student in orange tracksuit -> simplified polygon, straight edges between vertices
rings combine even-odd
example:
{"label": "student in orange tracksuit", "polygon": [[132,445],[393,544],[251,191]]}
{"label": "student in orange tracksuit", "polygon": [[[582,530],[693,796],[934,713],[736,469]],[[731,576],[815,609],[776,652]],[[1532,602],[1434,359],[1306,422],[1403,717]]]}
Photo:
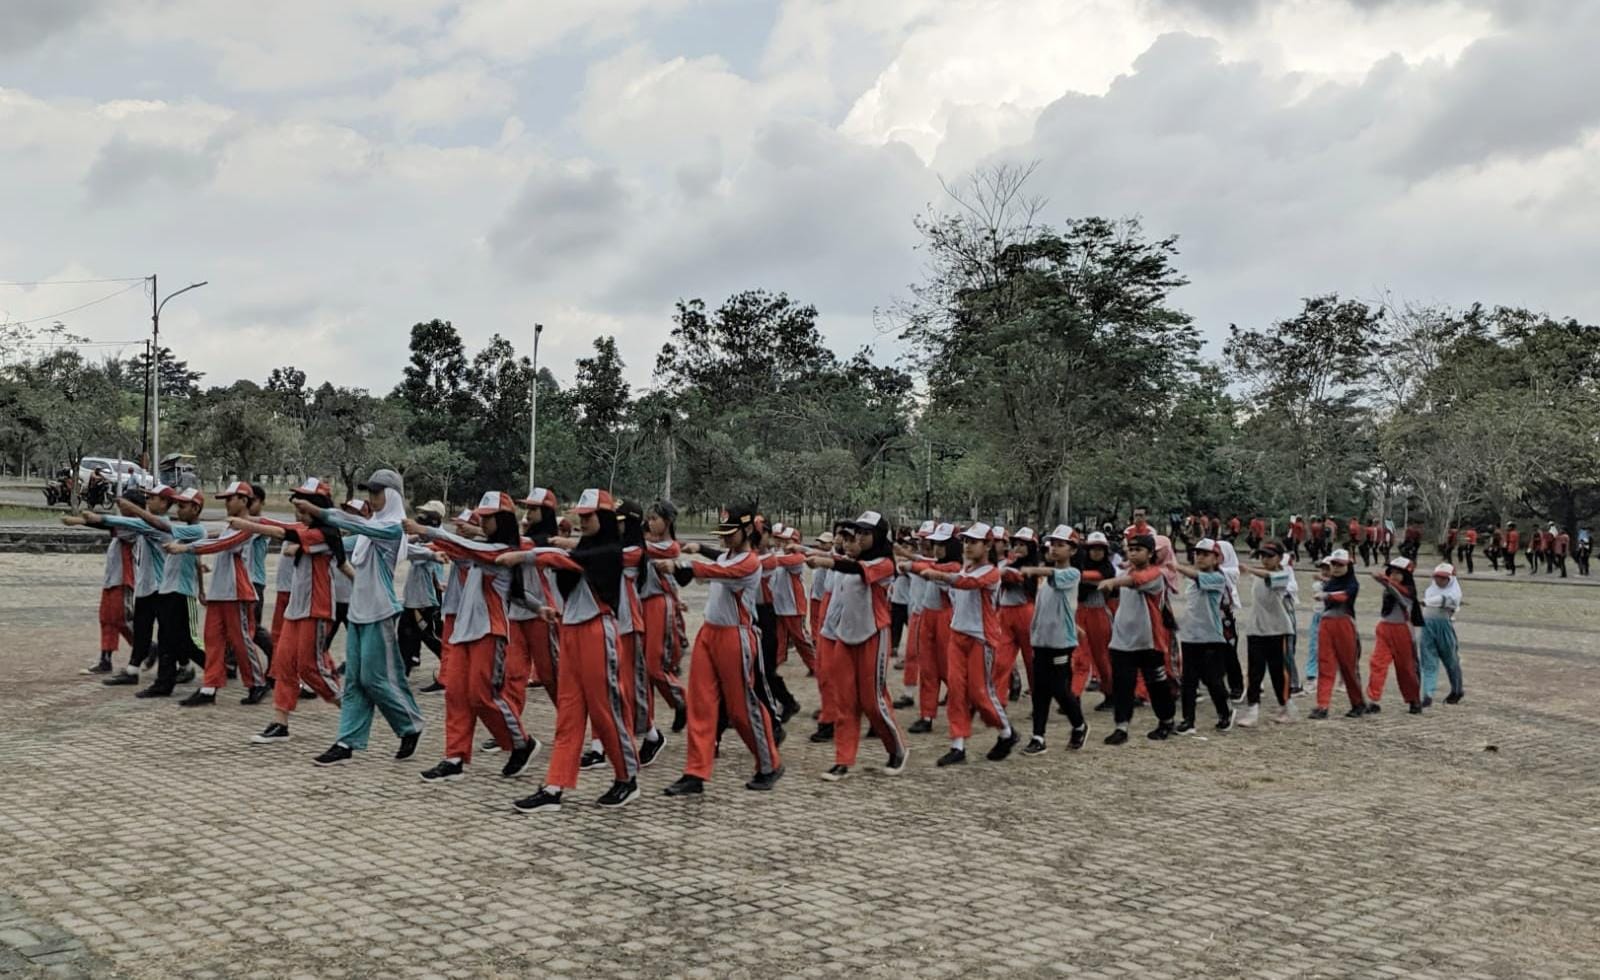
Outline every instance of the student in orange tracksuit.
{"label": "student in orange tracksuit", "polygon": [[965,741],[972,733],[972,716],[975,711],[989,727],[998,729],[1001,735],[986,757],[993,762],[1007,758],[1019,739],[1009,721],[994,682],[997,651],[1003,641],[999,622],[998,597],[1001,570],[992,562],[990,526],[978,522],[962,532],[963,566],[959,572],[943,572],[929,567],[919,574],[950,586],[951,614],[947,655],[949,698],[947,717],[952,746],[936,763],[940,768],[966,762]]}
{"label": "student in orange tracksuit", "polygon": [[[683,611],[675,580],[671,576],[652,573],[642,581],[639,591],[645,619],[645,651],[646,673],[649,680],[649,709],[652,727],[654,723],[655,697],[658,693],[675,712],[671,731],[681,733],[687,724],[685,693],[677,674],[680,661],[688,645]],[[675,533],[676,507],[669,501],[656,501],[646,515],[645,547],[649,561],[676,561],[682,552]]]}
{"label": "student in orange tracksuit", "polygon": [[[1001,694],[1003,705],[1018,696],[1021,689],[1020,676],[1029,677],[1031,686],[1033,650],[1030,638],[1038,579],[1020,574],[1019,569],[1037,567],[1042,561],[1035,533],[1031,527],[1022,527],[1012,535],[1006,556],[999,564],[1001,575],[999,598],[1000,627],[1004,639],[996,663],[995,686]],[[1019,660],[1021,665],[1020,675],[1016,670]]]}
{"label": "student in orange tracksuit", "polygon": [[[525,710],[528,686],[537,679],[546,686],[547,692],[555,689],[552,647],[558,644],[556,620],[560,607],[548,570],[524,562],[514,567],[510,574],[506,609],[508,634],[502,696],[519,719]],[[526,508],[522,530],[521,548],[549,546],[556,532],[554,493],[544,488],[535,488],[520,503]],[[500,742],[493,736],[479,746],[485,753],[500,752]],[[540,674],[541,663],[550,676],[547,682]]]}
{"label": "student in orange tracksuit", "polygon": [[[132,650],[134,643],[132,625],[134,620],[135,548],[140,536],[125,529],[106,527],[109,534],[98,614],[100,633],[100,656],[95,664],[80,671],[84,675],[112,674],[112,659],[121,638],[126,638]],[[144,493],[136,488],[131,488],[122,494],[139,505],[146,503]],[[74,515],[61,518],[65,526],[86,526],[87,522],[80,516]],[[137,669],[140,665],[130,661],[130,668]]]}
{"label": "student in orange tracksuit", "polygon": [[855,762],[860,741],[860,716],[865,713],[872,731],[881,739],[889,756],[883,770],[889,776],[903,773],[908,749],[895,721],[887,687],[887,674],[892,653],[889,589],[895,570],[889,523],[881,514],[868,510],[855,519],[843,557],[811,557],[814,566],[830,568],[834,574],[834,597],[829,609],[828,624],[835,637],[833,690],[835,714],[835,764],[821,777],[830,782],[844,779]]}
{"label": "student in orange tracksuit", "polygon": [[[528,734],[517,711],[505,694],[510,625],[508,614],[512,575],[511,568],[524,550],[514,500],[506,493],[491,490],[483,495],[474,511],[485,539],[480,542],[408,519],[404,523],[405,533],[421,536],[467,571],[448,637],[453,649],[442,670],[445,689],[445,743],[442,761],[420,774],[423,781],[438,783],[461,779],[472,759],[476,724],[481,721],[508,755],[500,775],[511,779],[524,773],[542,743]],[[540,604],[536,607],[542,616],[553,617],[555,613]],[[500,563],[504,555],[514,560]]]}
{"label": "student in orange tracksuit", "polygon": [[[204,633],[206,661],[202,685],[178,704],[185,706],[214,705],[216,692],[227,684],[227,657],[231,653],[247,692],[240,704],[251,705],[262,702],[268,693],[266,653],[255,644],[257,595],[249,570],[249,557],[256,535],[228,528],[218,537],[198,543],[171,541],[163,547],[170,554],[220,555],[215,572],[207,580]],[[248,517],[253,490],[247,482],[235,481],[215,497],[223,501],[229,517]]]}
{"label": "student in orange tracksuit", "polygon": [[[830,626],[829,612],[837,579],[828,568],[816,568],[815,575],[827,575],[818,611],[815,662],[815,671],[821,704],[817,712],[818,728],[809,737],[809,741],[818,744],[830,741],[834,738],[836,712],[832,690],[833,680],[837,673],[833,661],[837,639]],[[853,531],[841,521],[835,524],[832,532],[827,535],[826,551],[835,558],[843,555],[847,537],[853,535]]]}
{"label": "student in orange tracksuit", "polygon": [[[818,569],[813,572],[809,591],[808,628],[812,642],[812,659],[805,661],[808,674],[816,675],[816,650],[819,644],[824,611],[824,604],[827,593],[830,574],[827,569]],[[825,551],[831,551],[834,543],[834,534],[830,531],[825,531],[815,539],[816,546]]]}
{"label": "student in orange tracksuit", "polygon": [[1368,713],[1377,713],[1391,662],[1395,668],[1398,684],[1412,714],[1421,714],[1423,709],[1413,628],[1421,628],[1422,620],[1410,558],[1398,557],[1389,562],[1384,572],[1373,572],[1373,578],[1385,589],[1372,657],[1369,666]]}
{"label": "student in orange tracksuit", "polygon": [[1358,718],[1367,714],[1359,672],[1360,645],[1355,622],[1355,606],[1360,586],[1353,569],[1351,556],[1347,549],[1335,549],[1326,557],[1329,577],[1323,586],[1323,609],[1318,627],[1318,662],[1316,707],[1308,717],[1314,720],[1328,719],[1335,674],[1341,675],[1351,706],[1345,717]]}
{"label": "student in orange tracksuit", "polygon": [[649,767],[664,745],[664,736],[654,724],[654,701],[646,648],[648,642],[647,627],[640,590],[643,583],[659,578],[659,573],[647,558],[643,508],[627,500],[617,506],[623,552],[622,608],[619,612],[619,630],[626,653],[632,664],[632,700],[634,716],[633,732],[638,743],[640,768]]}
{"label": "student in orange tracksuit", "polygon": [[806,597],[802,571],[806,567],[807,558],[798,529],[779,524],[775,528],[778,549],[766,563],[772,568],[769,585],[776,622],[778,663],[784,663],[791,646],[795,649],[803,663],[810,664],[816,659],[805,627]]}
{"label": "student in orange tracksuit", "polygon": [[755,608],[760,588],[761,564],[754,508],[737,503],[723,510],[717,533],[725,548],[714,559],[675,569],[670,561],[657,562],[661,574],[678,574],[681,582],[692,578],[706,580],[709,590],[704,622],[694,641],[689,679],[686,765],[683,775],[663,792],[669,796],[700,795],[713,771],[719,718],[724,712],[756,760],[756,773],[745,785],[748,790],[770,791],[784,772],[774,732],[774,719],[758,693],[756,673],[762,669]]}
{"label": "student in orange tracksuit", "polygon": [[894,701],[893,707],[899,709],[915,707],[920,689],[920,671],[922,656],[920,632],[922,622],[924,589],[932,584],[918,576],[912,575],[906,567],[906,562],[919,558],[926,547],[926,540],[936,527],[935,521],[925,521],[909,538],[897,543],[894,550],[897,561],[896,589],[902,589],[906,606],[904,693]]}
{"label": "student in orange tracksuit", "polygon": [[1074,694],[1081,697],[1091,671],[1097,680],[1103,699],[1095,711],[1113,711],[1115,706],[1112,694],[1112,670],[1109,653],[1115,599],[1100,591],[1099,584],[1114,577],[1117,571],[1110,559],[1109,543],[1104,533],[1096,531],[1087,536],[1082,550],[1074,556],[1074,564],[1082,573],[1076,617],[1080,647],[1086,655],[1074,658],[1072,689]]}
{"label": "student in orange tracksuit", "polygon": [[913,575],[921,585],[921,612],[918,644],[920,651],[918,704],[919,718],[908,729],[909,733],[932,733],[939,706],[941,685],[949,689],[949,641],[952,610],[948,586],[939,577],[925,574],[930,571],[953,573],[961,570],[962,544],[951,523],[939,523],[922,542],[923,559],[915,561],[905,560],[901,562],[902,569]]}
{"label": "student in orange tracksuit", "polygon": [[590,487],[581,494],[574,509],[583,536],[570,551],[555,547],[500,557],[502,565],[528,560],[555,570],[563,602],[561,617],[563,650],[555,739],[544,784],[537,792],[512,804],[521,813],[559,812],[565,791],[578,786],[586,730],[592,728],[613,768],[614,784],[596,801],[602,808],[621,808],[638,797],[637,777],[639,762],[633,732],[633,666],[619,634],[617,611],[622,605],[623,554],[615,501],[608,491]]}

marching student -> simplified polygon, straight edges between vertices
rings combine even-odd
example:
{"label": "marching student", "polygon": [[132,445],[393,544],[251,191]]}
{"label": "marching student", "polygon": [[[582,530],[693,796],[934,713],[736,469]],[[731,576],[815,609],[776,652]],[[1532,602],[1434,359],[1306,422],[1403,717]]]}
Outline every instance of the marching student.
{"label": "marching student", "polygon": [[1294,697],[1304,695],[1303,683],[1298,668],[1298,609],[1299,589],[1295,566],[1297,562],[1286,546],[1279,543],[1281,568],[1288,573],[1287,586],[1282,595],[1282,601],[1289,626],[1285,664],[1289,696]]}
{"label": "marching student", "polygon": [[1527,552],[1530,574],[1538,574],[1541,561],[1545,561],[1546,557],[1548,534],[1536,526],[1529,537],[1529,546]]}
{"label": "marching student", "polygon": [[[130,668],[136,671],[139,665],[132,653],[134,649],[135,553],[140,537],[133,532],[105,526],[108,536],[98,613],[100,632],[100,650],[98,662],[79,671],[85,675],[111,674],[112,660],[121,638],[126,639],[130,648]],[[65,526],[86,526],[89,522],[79,514],[60,518]],[[144,493],[136,488],[130,488],[121,495],[136,503],[144,504]]]}
{"label": "marching student", "polygon": [[[806,664],[809,673],[816,674],[815,651],[817,647],[822,626],[825,600],[828,590],[829,570],[822,568],[813,569],[809,593],[809,606],[808,627],[810,631],[813,647],[813,659]],[[824,551],[833,551],[834,535],[831,531],[824,531],[815,540],[815,545]]]}
{"label": "marching student", "polygon": [[[891,581],[890,598],[891,621],[890,630],[891,649],[896,660],[904,660],[903,666],[908,673],[902,682],[909,686],[914,682],[915,664],[902,656],[904,649],[902,642],[909,620],[909,602],[911,577],[896,567]],[[894,545],[903,545],[909,541],[906,531],[902,528]]]}
{"label": "marching student", "polygon": [[[804,664],[815,660],[805,628],[806,597],[802,573],[807,564],[805,549],[800,545],[800,531],[780,524],[775,527],[774,538],[776,549],[770,557],[771,575],[768,584],[775,620],[777,649],[776,663],[785,663],[790,647],[795,648]],[[784,706],[780,722],[785,722],[799,710],[791,695],[788,704]]]}
{"label": "marching student", "polygon": [[[168,697],[172,694],[178,679],[180,661],[204,669],[205,652],[195,638],[194,624],[198,619],[198,600],[201,584],[198,558],[188,554],[167,557],[161,566],[161,578],[157,592],[156,615],[160,638],[158,646],[158,671],[156,681],[134,695],[140,698]],[[196,490],[190,488],[172,493],[171,518],[141,506],[126,498],[119,498],[116,503],[123,516],[98,516],[90,523],[101,523],[142,535],[157,546],[153,552],[170,542],[190,542],[202,540],[206,532],[198,522],[205,498]]]}
{"label": "marching student", "polygon": [[1072,690],[1073,656],[1078,644],[1077,613],[1078,598],[1083,572],[1071,564],[1076,551],[1076,533],[1062,523],[1044,537],[1048,567],[1023,567],[1019,572],[1037,581],[1029,639],[1032,649],[1031,693],[1032,699],[1032,731],[1029,742],[1022,751],[1025,756],[1039,756],[1047,751],[1045,738],[1052,700],[1057,703],[1072,725],[1068,747],[1074,751],[1082,749],[1089,734],[1089,726],[1084,717],[1078,695]]}
{"label": "marching student", "polygon": [[1421,636],[1421,689],[1423,707],[1431,706],[1440,664],[1444,665],[1450,687],[1445,703],[1455,705],[1465,697],[1459,657],[1458,641],[1452,620],[1462,604],[1462,591],[1451,563],[1441,563],[1434,568],[1422,605],[1423,624]]}
{"label": "marching student", "polygon": [[1318,676],[1319,644],[1320,623],[1325,607],[1324,595],[1326,586],[1330,576],[1328,559],[1324,558],[1316,561],[1313,583],[1311,607],[1312,613],[1307,632],[1308,650],[1303,683],[1305,687],[1314,688]]}
{"label": "marching student", "polygon": [[1022,527],[1012,536],[1006,556],[999,564],[1001,571],[1001,584],[999,596],[1002,647],[997,658],[995,684],[1002,693],[1002,704],[1020,693],[1019,660],[1021,665],[1020,675],[1028,677],[1031,684],[1033,652],[1030,637],[1037,581],[1034,576],[1022,576],[1017,570],[1021,567],[1038,567],[1042,561],[1036,535],[1031,527]]}
{"label": "marching student", "polygon": [[[507,659],[511,633],[509,609],[513,566],[530,553],[524,548],[514,500],[505,492],[487,491],[474,510],[485,540],[477,540],[404,519],[403,531],[425,537],[447,557],[464,566],[466,572],[448,638],[452,646],[444,659],[445,733],[444,756],[438,764],[420,774],[424,781],[437,783],[461,779],[472,759],[477,723],[481,721],[508,756],[500,775],[511,779],[524,773],[542,743],[528,734],[506,693]],[[535,610],[542,616],[546,607],[534,600]]]}
{"label": "marching student", "polygon": [[1502,556],[1505,560],[1509,576],[1515,576],[1518,557],[1517,553],[1520,546],[1520,534],[1514,522],[1507,522]]}
{"label": "marching student", "polygon": [[634,706],[634,733],[639,751],[639,768],[645,768],[651,764],[664,746],[664,736],[654,723],[654,702],[646,652],[646,624],[640,592],[641,583],[659,577],[659,573],[647,559],[643,509],[635,502],[625,501],[618,504],[623,560],[621,598],[623,609],[619,611],[619,628],[625,653],[632,666],[632,702]]}
{"label": "marching student", "polygon": [[497,561],[505,567],[528,561],[556,571],[556,583],[561,596],[562,656],[555,738],[543,786],[536,792],[513,803],[516,810],[528,814],[559,812],[566,790],[576,789],[582,765],[586,730],[591,728],[602,746],[602,760],[611,762],[614,783],[596,802],[607,810],[623,807],[638,797],[639,759],[633,733],[633,666],[621,641],[617,613],[623,603],[623,547],[616,517],[617,506],[610,492],[592,487],[581,492],[574,510],[582,536],[571,550],[550,546],[501,556]]}
{"label": "marching student", "polygon": [[909,572],[904,562],[921,557],[926,550],[926,541],[937,525],[934,521],[928,520],[906,539],[898,543],[895,549],[897,586],[903,581],[907,615],[902,696],[895,699],[892,706],[898,709],[916,707],[920,686],[922,657],[921,632],[925,590],[933,584]]}
{"label": "marching student", "polygon": [[762,564],[761,585],[757,595],[757,623],[762,655],[762,678],[765,684],[766,698],[777,717],[780,727],[800,711],[800,707],[779,671],[782,660],[779,639],[779,625],[773,602],[773,578],[779,569],[778,532],[783,525],[769,525],[763,515],[757,514],[756,527],[763,545],[758,551]]}
{"label": "marching student", "polygon": [[[155,664],[156,653],[153,642],[160,603],[158,595],[164,571],[166,555],[157,538],[147,536],[122,523],[128,519],[121,516],[108,520],[92,510],[82,512],[74,521],[88,526],[104,528],[117,535],[124,535],[131,539],[134,576],[129,662],[123,669],[102,679],[105,686],[137,685],[141,669]],[[142,496],[124,494],[130,500],[160,517],[168,513],[177,492],[170,487],[158,483]]]}
{"label": "marching student", "polygon": [[[219,556],[217,569],[207,580],[204,625],[205,666],[202,684],[179,704],[186,707],[214,704],[216,694],[227,682],[226,664],[230,655],[247,690],[241,705],[259,704],[268,694],[266,654],[255,643],[258,594],[251,576],[250,563],[258,536],[229,527],[216,538],[193,543],[175,540],[163,546],[169,555]],[[247,483],[235,481],[215,497],[223,501],[228,517],[248,517],[254,489]]]}
{"label": "marching student", "polygon": [[951,613],[947,653],[949,694],[947,720],[952,746],[936,763],[940,768],[966,762],[965,741],[972,733],[972,718],[975,711],[989,727],[999,730],[999,737],[986,756],[992,762],[1006,759],[1019,739],[1010,722],[995,683],[998,649],[1005,641],[999,624],[998,597],[1000,571],[993,561],[990,526],[979,521],[961,533],[963,565],[957,573],[928,568],[920,574],[950,587]]}
{"label": "marching student", "polygon": [[1422,710],[1413,627],[1421,627],[1422,621],[1410,559],[1401,557],[1391,560],[1383,571],[1373,573],[1373,578],[1385,588],[1383,603],[1372,656],[1369,664],[1368,711],[1373,714],[1380,710],[1380,701],[1390,664],[1394,665],[1398,684],[1412,714],[1420,714]]}
{"label": "marching student", "polygon": [[1226,578],[1228,586],[1222,606],[1222,614],[1227,651],[1222,661],[1230,699],[1235,703],[1242,702],[1245,692],[1245,678],[1239,655],[1239,636],[1237,611],[1243,607],[1238,587],[1241,566],[1236,551],[1231,542],[1224,540],[1218,542],[1221,558],[1219,568]]}
{"label": "marching student", "polygon": [[918,642],[920,650],[918,701],[919,718],[907,729],[911,733],[927,733],[931,731],[939,709],[941,684],[949,690],[951,683],[949,652],[952,610],[948,586],[939,577],[926,575],[929,570],[953,574],[961,569],[962,545],[951,523],[939,523],[924,541],[924,560],[902,562],[902,567],[923,582],[920,636]]}
{"label": "marching student", "polygon": [[875,511],[866,511],[856,518],[842,556],[809,559],[817,565],[828,567],[833,573],[833,594],[826,623],[834,636],[832,688],[835,762],[821,777],[827,781],[843,780],[855,762],[861,738],[860,719],[864,712],[871,730],[882,742],[889,756],[882,772],[890,776],[903,773],[908,750],[894,718],[887,687],[887,675],[892,654],[889,591],[895,568],[889,522]]}
{"label": "marching student", "polygon": [[[561,593],[554,568],[524,563],[516,567],[510,589],[515,619],[507,656],[528,662],[528,679],[515,706],[519,716],[525,704],[527,685],[536,682],[544,688],[553,707],[558,703],[559,686]],[[570,543],[570,538],[559,529],[557,497],[551,489],[536,486],[520,503],[525,507],[522,534],[524,544],[539,548],[552,546],[558,539]],[[553,618],[542,614],[527,618],[541,606],[551,608],[555,614]]]}
{"label": "marching student", "polygon": [[[256,593],[253,609],[256,627],[252,638],[257,648],[261,650],[270,671],[273,639],[269,621],[264,616],[267,579],[266,574],[266,563],[269,550],[269,539],[255,534],[251,539],[251,548],[248,562],[250,579]],[[265,487],[251,483],[251,495],[245,512],[253,519],[258,519],[262,512],[266,497]]]}
{"label": "marching student", "polygon": [[1357,718],[1367,714],[1359,673],[1360,645],[1355,623],[1355,607],[1360,585],[1353,568],[1350,553],[1344,549],[1335,549],[1326,558],[1328,573],[1323,588],[1323,609],[1318,626],[1317,705],[1308,717],[1319,720],[1327,718],[1336,674],[1342,678],[1351,706],[1345,717]]}
{"label": "marching student", "polygon": [[[441,552],[424,544],[425,538],[410,536],[406,541],[403,556],[409,564],[402,596],[402,610],[397,629],[397,641],[409,675],[421,662],[421,650],[425,646],[434,654],[442,668],[442,648],[440,640],[441,571],[447,560]],[[441,526],[447,511],[441,501],[431,500],[418,508],[415,519],[418,523],[431,527]]]}
{"label": "marching student", "polygon": [[[831,741],[834,736],[834,723],[836,712],[832,689],[837,670],[833,660],[837,638],[832,629],[832,619],[829,614],[837,579],[823,561],[807,561],[818,573],[829,572],[819,610],[820,615],[816,643],[816,677],[821,704],[815,715],[818,720],[818,728],[809,737],[809,741],[818,744]],[[811,558],[819,559],[844,556],[847,540],[854,531],[842,521],[836,523],[829,537],[828,553],[823,555],[811,554]]]}
{"label": "marching student", "polygon": [[[267,649],[269,660],[269,678],[275,681],[276,675],[271,666],[273,659],[283,640],[285,617],[290,598],[295,566],[294,558],[298,553],[298,547],[286,539],[280,542],[274,580],[274,604],[269,633],[271,645]],[[268,535],[256,534],[257,540],[270,541]],[[259,523],[264,520],[257,514],[252,514],[252,519]]]}
{"label": "marching student", "polygon": [[1116,570],[1110,559],[1110,549],[1105,535],[1097,531],[1087,535],[1083,552],[1074,559],[1082,574],[1077,611],[1078,634],[1084,653],[1074,662],[1073,693],[1081,697],[1091,671],[1097,679],[1103,699],[1095,711],[1113,711],[1115,706],[1112,690],[1113,674],[1109,652],[1112,629],[1112,600],[1099,588],[1100,584],[1116,576]]}
{"label": "marching student", "polygon": [[748,790],[770,791],[783,773],[771,713],[757,693],[756,680],[760,654],[754,609],[760,586],[759,538],[753,509],[740,503],[725,507],[716,532],[724,547],[713,560],[694,563],[676,570],[670,561],[657,562],[662,574],[679,574],[681,582],[693,578],[707,581],[709,589],[704,622],[694,640],[689,680],[686,766],[683,775],[663,792],[669,796],[699,795],[713,772],[719,714],[725,713],[756,760],[756,773],[745,785]]}
{"label": "marching student", "polygon": [[[679,663],[688,646],[683,609],[675,580],[671,575],[652,574],[641,584],[640,593],[645,619],[645,644],[646,672],[650,682],[649,707],[653,726],[655,696],[659,693],[675,713],[671,731],[681,733],[687,724],[685,691],[677,675]],[[658,500],[646,515],[645,540],[648,560],[676,562],[682,552],[675,533],[677,509],[670,501]],[[809,668],[814,658],[807,643],[801,650],[801,656]]]}
{"label": "marching student", "polygon": [[1178,640],[1180,644],[1182,668],[1181,701],[1182,718],[1174,732],[1188,735],[1195,731],[1198,690],[1203,681],[1217,714],[1216,731],[1225,732],[1233,729],[1235,717],[1224,678],[1226,661],[1230,654],[1224,628],[1222,609],[1227,599],[1229,583],[1227,577],[1220,569],[1224,543],[1207,538],[1195,543],[1196,565],[1178,565],[1178,573],[1188,580],[1184,588],[1185,603],[1182,616],[1178,618]]}
{"label": "marching student", "polygon": [[1134,708],[1137,676],[1142,675],[1159,723],[1147,736],[1152,740],[1166,740],[1173,732],[1174,705],[1171,684],[1171,638],[1166,618],[1170,615],[1166,601],[1167,584],[1162,569],[1153,563],[1156,543],[1151,535],[1136,535],[1127,542],[1128,569],[1122,574],[1101,582],[1098,587],[1103,593],[1121,593],[1113,621],[1110,645],[1116,729],[1104,740],[1109,745],[1125,744]]}
{"label": "marching student", "polygon": [[[290,738],[288,720],[299,704],[302,683],[328,703],[340,704],[342,684],[329,651],[335,615],[333,580],[346,563],[342,536],[319,521],[301,523],[232,516],[227,523],[232,529],[285,542],[280,552],[279,583],[283,578],[283,566],[288,564],[290,575],[283,620],[269,672],[273,681],[274,721],[252,739],[252,744],[273,744]],[[289,494],[292,501],[306,500],[320,510],[332,508],[331,492],[324,481],[311,476]]]}
{"label": "marching student", "polygon": [[1252,727],[1258,723],[1263,679],[1269,677],[1279,708],[1275,721],[1285,723],[1291,721],[1289,664],[1293,657],[1291,640],[1295,631],[1295,625],[1287,604],[1295,574],[1283,565],[1282,547],[1274,542],[1265,542],[1260,549],[1261,567],[1241,566],[1241,571],[1253,577],[1251,606],[1247,626],[1247,651],[1249,676],[1246,709],[1239,723],[1242,727]]}
{"label": "marching student", "polygon": [[1468,526],[1462,533],[1456,556],[1458,561],[1465,565],[1469,574],[1474,573],[1474,553],[1478,542],[1479,532],[1475,526]]}

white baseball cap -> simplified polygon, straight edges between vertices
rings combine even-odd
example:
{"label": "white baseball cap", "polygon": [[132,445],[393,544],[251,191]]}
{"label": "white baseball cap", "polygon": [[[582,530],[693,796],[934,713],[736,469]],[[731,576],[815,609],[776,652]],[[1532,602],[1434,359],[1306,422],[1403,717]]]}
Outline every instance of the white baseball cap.
{"label": "white baseball cap", "polygon": [[990,540],[993,534],[993,528],[989,525],[982,522],[977,522],[972,525],[962,532],[961,537],[971,540],[985,541]]}
{"label": "white baseball cap", "polygon": [[1037,536],[1034,530],[1030,527],[1024,526],[1013,533],[1012,539],[1018,541],[1027,541],[1029,542],[1037,540]]}
{"label": "white baseball cap", "polygon": [[926,520],[920,525],[916,533],[916,536],[925,538],[930,536],[937,527],[936,522],[930,520]]}
{"label": "white baseball cap", "polygon": [[947,522],[938,524],[928,537],[929,541],[949,541],[955,534],[955,529],[953,524]]}
{"label": "white baseball cap", "polygon": [[1045,535],[1043,540],[1047,542],[1052,541],[1075,542],[1077,538],[1076,531],[1065,524],[1059,524],[1052,531]]}
{"label": "white baseball cap", "polygon": [[1412,570],[1414,566],[1413,562],[1408,558],[1399,555],[1388,562],[1388,567],[1399,568],[1405,570]]}
{"label": "white baseball cap", "polygon": [[1087,547],[1099,546],[1109,548],[1109,542],[1105,534],[1100,531],[1094,531],[1087,536],[1086,543]]}
{"label": "white baseball cap", "polygon": [[1203,538],[1194,545],[1196,551],[1203,551],[1217,554],[1221,554],[1222,550],[1219,545],[1214,539],[1208,538]]}
{"label": "white baseball cap", "polygon": [[1451,563],[1445,562],[1441,562],[1433,569],[1432,576],[1454,576],[1456,572],[1455,568]]}
{"label": "white baseball cap", "polygon": [[858,528],[869,530],[876,530],[883,521],[883,517],[879,512],[868,510],[858,516],[852,523]]}
{"label": "white baseball cap", "polygon": [[1348,550],[1340,548],[1333,551],[1327,556],[1326,561],[1330,563],[1338,563],[1349,564],[1351,559]]}

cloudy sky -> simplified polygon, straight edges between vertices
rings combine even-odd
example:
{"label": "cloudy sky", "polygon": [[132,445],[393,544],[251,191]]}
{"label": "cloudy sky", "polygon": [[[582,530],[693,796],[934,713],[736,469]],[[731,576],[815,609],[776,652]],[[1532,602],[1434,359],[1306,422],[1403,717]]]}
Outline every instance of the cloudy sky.
{"label": "cloudy sky", "polygon": [[[0,10],[0,281],[159,276],[165,289],[203,278],[211,284],[167,307],[163,336],[217,383],[297,362],[317,379],[387,389],[400,373],[409,324],[435,316],[453,320],[474,346],[499,331],[523,341],[535,319],[547,325],[540,358],[566,380],[596,334],[616,333],[633,381],[646,382],[676,299],[764,286],[816,304],[837,347],[894,343],[875,334],[872,315],[919,275],[912,217],[941,197],[940,182],[991,160],[1039,161],[1035,187],[1053,216],[1140,215],[1152,233],[1180,235],[1190,285],[1179,297],[1209,338],[1293,313],[1300,296],[1326,291],[1424,301],[1508,303],[1600,321],[1600,3],[1595,0],[536,0],[291,0],[254,4],[186,0],[8,0]],[[97,341],[143,336],[149,303],[137,288],[62,319]],[[118,285],[0,287],[0,317],[35,319],[103,297]]]}

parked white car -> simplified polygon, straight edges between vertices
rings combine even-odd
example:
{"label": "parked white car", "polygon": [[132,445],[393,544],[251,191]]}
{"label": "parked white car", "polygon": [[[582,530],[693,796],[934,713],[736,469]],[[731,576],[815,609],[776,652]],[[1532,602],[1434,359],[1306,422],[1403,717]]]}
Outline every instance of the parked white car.
{"label": "parked white car", "polygon": [[92,473],[99,469],[111,473],[118,474],[117,481],[119,489],[130,484],[143,485],[149,480],[149,474],[135,462],[107,457],[85,456],[79,463],[78,476],[79,486],[87,486]]}

